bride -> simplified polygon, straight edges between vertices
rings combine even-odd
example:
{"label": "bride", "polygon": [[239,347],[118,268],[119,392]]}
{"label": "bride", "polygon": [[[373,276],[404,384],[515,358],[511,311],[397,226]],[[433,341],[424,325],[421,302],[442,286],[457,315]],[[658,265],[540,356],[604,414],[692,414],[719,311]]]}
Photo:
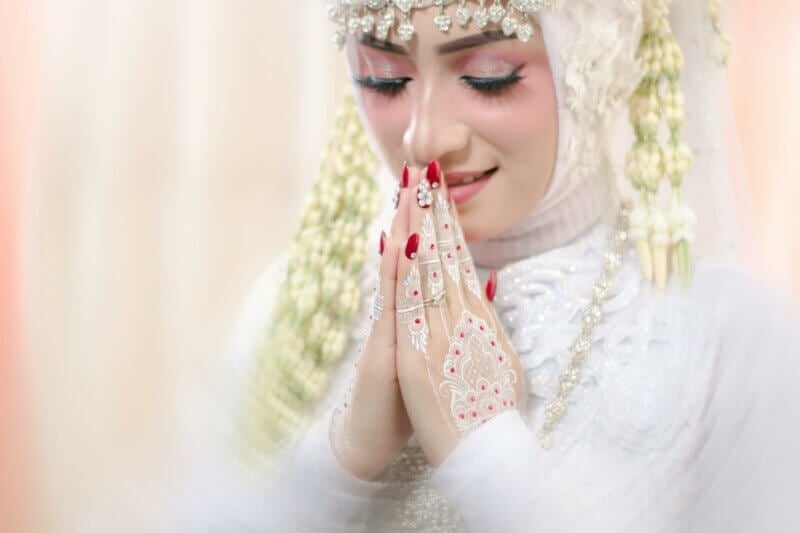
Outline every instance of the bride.
{"label": "bride", "polygon": [[356,88],[356,102],[346,105],[288,258],[252,297],[262,309],[249,319],[267,334],[244,357],[252,386],[246,411],[250,453],[269,464],[269,481],[257,489],[253,531],[427,531],[636,532],[795,531],[798,512],[798,321],[780,297],[738,268],[735,152],[722,141],[730,111],[722,92],[727,42],[718,25],[718,2],[689,0],[458,0],[332,0],[327,7]]}

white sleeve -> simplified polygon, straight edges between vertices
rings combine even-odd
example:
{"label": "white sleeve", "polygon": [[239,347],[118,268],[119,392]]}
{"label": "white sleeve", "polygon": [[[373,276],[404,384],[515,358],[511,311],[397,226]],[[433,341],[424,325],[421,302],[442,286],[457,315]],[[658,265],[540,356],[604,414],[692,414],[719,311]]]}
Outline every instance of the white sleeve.
{"label": "white sleeve", "polygon": [[330,442],[327,426],[323,421],[319,421],[304,436],[287,457],[282,469],[275,478],[271,496],[274,500],[274,514],[270,531],[294,531],[298,532],[335,531],[350,532],[358,530],[357,515],[375,493],[382,487],[383,483],[364,481],[354,476],[344,469],[335,457]]}
{"label": "white sleeve", "polygon": [[534,490],[537,477],[531,453],[536,449],[535,437],[523,419],[519,411],[515,410],[498,415],[466,437],[438,468],[431,478],[431,483],[463,517],[469,531],[531,532],[535,523],[533,519],[535,499]]}
{"label": "white sleeve", "polygon": [[[354,531],[359,529],[353,519],[383,484],[359,479],[344,469],[334,455],[329,436],[329,430],[332,411],[324,408],[310,427],[301,428],[279,458],[266,483],[266,489],[263,495],[268,513],[266,530],[278,532]],[[275,299],[276,280],[284,277],[285,266],[279,265],[260,279],[246,305],[234,342],[234,364],[240,374],[252,373],[261,338],[272,318],[272,309],[266,309]],[[243,386],[248,382],[244,375],[240,382]]]}
{"label": "white sleeve", "polygon": [[[730,296],[710,298],[704,305],[714,307],[724,319],[719,324],[710,311],[691,316],[695,334],[689,346],[700,349],[698,357],[708,360],[709,371],[685,377],[697,383],[697,422],[688,419],[680,439],[647,458],[646,450],[631,450],[632,470],[607,480],[593,481],[604,490],[587,491],[581,486],[583,468],[592,472],[603,458],[591,446],[617,447],[597,434],[591,444],[574,445],[569,458],[544,453],[538,439],[517,410],[501,414],[466,437],[435,471],[430,482],[462,516],[469,531],[539,532],[616,531],[798,531],[797,499],[800,489],[800,461],[796,450],[800,449],[800,387],[796,386],[800,375],[800,323],[794,311],[776,304],[764,289],[750,288],[746,297],[744,283],[735,278],[737,291],[726,291]],[[571,503],[570,497],[586,497]],[[573,481],[558,476],[577,476]]]}
{"label": "white sleeve", "polygon": [[731,296],[727,304],[733,311],[720,342],[719,359],[709,390],[708,414],[702,448],[698,446],[694,474],[698,481],[697,510],[696,524],[711,524],[698,530],[710,531],[722,523],[727,531],[798,531],[800,517],[797,502],[800,491],[800,461],[797,456],[800,445],[800,389],[797,385],[800,373],[800,318],[795,307],[771,295],[768,288],[739,284],[728,291]]}

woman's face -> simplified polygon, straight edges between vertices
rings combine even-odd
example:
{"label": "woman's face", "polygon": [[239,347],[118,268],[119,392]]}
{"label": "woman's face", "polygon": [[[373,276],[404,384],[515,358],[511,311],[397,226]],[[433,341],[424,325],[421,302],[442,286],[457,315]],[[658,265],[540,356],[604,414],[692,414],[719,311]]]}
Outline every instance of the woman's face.
{"label": "woman's face", "polygon": [[[416,33],[411,43],[403,43],[393,32],[385,42],[368,35],[350,39],[347,45],[351,72],[360,88],[360,104],[368,126],[377,140],[383,157],[399,177],[404,162],[420,168],[435,160],[439,162],[458,210],[467,241],[485,240],[521,221],[543,197],[554,169],[557,148],[558,122],[556,95],[544,43],[539,31],[528,43],[506,38],[499,31],[479,32],[472,24],[465,29],[454,23],[448,34],[441,33],[433,24],[439,8],[414,10],[412,20]],[[448,8],[454,16],[455,3]]]}

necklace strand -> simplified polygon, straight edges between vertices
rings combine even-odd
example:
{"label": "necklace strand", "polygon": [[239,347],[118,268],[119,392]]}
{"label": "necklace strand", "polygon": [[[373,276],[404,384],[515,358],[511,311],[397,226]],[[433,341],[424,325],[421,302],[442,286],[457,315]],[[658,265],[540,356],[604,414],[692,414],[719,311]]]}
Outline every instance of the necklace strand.
{"label": "necklace strand", "polygon": [[594,331],[604,314],[603,306],[613,290],[614,278],[622,263],[624,253],[629,244],[629,215],[628,208],[623,206],[620,211],[617,224],[608,250],[604,256],[602,272],[593,285],[591,302],[581,311],[582,327],[580,332],[570,348],[571,360],[560,376],[557,395],[545,404],[545,420],[538,434],[540,441],[545,449],[552,449],[552,432],[565,415],[569,397],[581,380],[583,363],[590,352],[594,337]]}

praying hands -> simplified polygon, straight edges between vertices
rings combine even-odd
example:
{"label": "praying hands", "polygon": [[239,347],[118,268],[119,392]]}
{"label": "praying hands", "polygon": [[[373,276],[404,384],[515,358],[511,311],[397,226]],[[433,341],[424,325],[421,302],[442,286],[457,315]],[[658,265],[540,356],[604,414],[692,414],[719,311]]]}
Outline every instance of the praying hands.
{"label": "praying hands", "polygon": [[347,397],[334,415],[331,438],[336,458],[351,473],[363,479],[374,479],[385,469],[413,434],[432,465],[438,466],[468,434],[500,413],[517,408],[521,393],[521,365],[497,319],[492,305],[497,283],[494,271],[482,289],[438,164],[433,162],[425,170],[404,169],[390,236],[382,235],[380,245],[381,261],[371,327],[358,362],[356,376]]}

